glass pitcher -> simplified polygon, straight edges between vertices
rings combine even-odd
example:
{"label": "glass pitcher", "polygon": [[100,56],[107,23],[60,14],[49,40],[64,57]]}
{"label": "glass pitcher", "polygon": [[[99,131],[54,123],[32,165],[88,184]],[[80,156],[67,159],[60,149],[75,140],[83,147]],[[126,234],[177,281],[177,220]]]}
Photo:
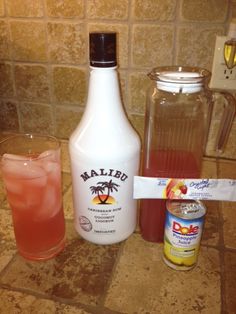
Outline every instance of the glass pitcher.
{"label": "glass pitcher", "polygon": [[[143,152],[143,168],[142,175],[150,177],[183,178],[200,178],[202,156],[203,156],[208,136],[213,106],[213,93],[207,88],[210,78],[210,72],[204,69],[188,67],[171,66],[167,67],[154,68],[149,75],[153,83],[147,93],[147,104],[145,120],[145,134]],[[140,201],[140,225],[142,237],[147,241],[158,242],[163,242],[166,201],[157,199],[145,199]],[[235,114],[235,101],[233,96],[227,93],[223,93],[227,104],[223,113],[216,144],[216,150],[221,152],[224,148]]]}

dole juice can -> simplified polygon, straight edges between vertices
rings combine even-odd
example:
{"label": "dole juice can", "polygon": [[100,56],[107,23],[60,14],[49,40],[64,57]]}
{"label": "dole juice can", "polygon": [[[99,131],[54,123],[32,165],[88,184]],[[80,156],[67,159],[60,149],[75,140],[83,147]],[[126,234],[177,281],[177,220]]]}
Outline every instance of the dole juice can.
{"label": "dole juice can", "polygon": [[204,217],[206,213],[206,208],[201,201],[169,201],[166,202],[167,209],[165,225],[164,240],[164,251],[163,258],[165,263],[173,269],[182,270],[187,270],[191,269],[196,265],[199,251],[204,221]]}

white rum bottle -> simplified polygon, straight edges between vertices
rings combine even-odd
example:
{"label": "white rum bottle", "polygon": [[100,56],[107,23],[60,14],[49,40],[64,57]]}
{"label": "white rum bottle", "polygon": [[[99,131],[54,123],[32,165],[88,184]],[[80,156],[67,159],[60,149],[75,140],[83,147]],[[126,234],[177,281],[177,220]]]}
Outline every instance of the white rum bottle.
{"label": "white rum bottle", "polygon": [[116,69],[116,33],[90,33],[89,39],[90,43],[90,74],[88,96],[85,111],[80,123],[70,137],[69,146],[72,175],[73,196],[75,220],[75,228],[84,239],[97,244],[113,244],[126,239],[132,234],[136,226],[137,211],[137,204],[133,197],[133,177],[138,174],[140,153],[140,139],[130,124],[125,114],[121,101],[118,77]]}

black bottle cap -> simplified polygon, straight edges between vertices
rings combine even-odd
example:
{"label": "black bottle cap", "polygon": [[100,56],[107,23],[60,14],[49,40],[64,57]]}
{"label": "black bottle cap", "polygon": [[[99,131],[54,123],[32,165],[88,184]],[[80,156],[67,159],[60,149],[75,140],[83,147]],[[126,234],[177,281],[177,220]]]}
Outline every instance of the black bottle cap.
{"label": "black bottle cap", "polygon": [[116,33],[110,32],[105,32],[99,33],[101,32],[97,32],[93,33],[89,33],[90,54],[90,65],[94,67],[113,67],[117,65],[116,58]]}

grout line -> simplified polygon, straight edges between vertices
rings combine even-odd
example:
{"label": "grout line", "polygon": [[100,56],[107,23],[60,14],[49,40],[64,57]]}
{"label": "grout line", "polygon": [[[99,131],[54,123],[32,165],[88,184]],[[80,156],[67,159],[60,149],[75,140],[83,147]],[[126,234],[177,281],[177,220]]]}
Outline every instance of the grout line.
{"label": "grout line", "polygon": [[[13,54],[13,42],[11,29],[10,25],[10,21],[11,21],[7,7],[5,0],[4,2],[4,9],[5,15],[3,20],[6,20],[7,28],[9,39],[8,48],[9,46],[9,60],[6,60],[6,62],[10,64],[11,68],[11,76],[13,91],[13,97],[12,102],[13,100],[16,105],[16,111],[17,115],[18,127],[19,132],[21,132],[23,131],[21,115],[20,104],[18,100],[16,88],[15,71],[15,62]],[[1,62],[5,62],[4,58]]]}
{"label": "grout line", "polygon": [[120,247],[118,249],[117,255],[115,259],[115,261],[113,265],[109,279],[107,281],[106,285],[104,286],[104,290],[102,296],[101,295],[100,305],[104,307],[105,307],[104,302],[105,304],[106,299],[109,289],[111,286],[114,279],[114,276],[115,274],[119,263],[124,251],[124,248],[126,241],[124,241],[120,243]]}
{"label": "grout line", "polygon": [[49,295],[44,292],[37,292],[30,289],[14,287],[7,284],[0,284],[0,288],[1,288],[10,292],[11,291],[20,293],[25,294],[25,295],[34,297],[37,299],[43,300],[47,300],[58,303],[58,304],[63,305],[67,305],[75,307],[78,309],[81,309],[93,311],[90,313],[97,313],[96,311],[96,307],[88,305],[87,305],[76,300],[71,299],[67,299],[53,295]]}
{"label": "grout line", "polygon": [[56,114],[54,102],[53,84],[52,73],[52,64],[50,61],[50,49],[49,44],[48,25],[48,21],[46,5],[46,0],[43,0],[42,2],[43,16],[42,20],[44,21],[45,27],[46,46],[46,52],[47,60],[45,63],[47,66],[47,77],[49,92],[49,96],[51,112],[50,119],[51,117],[52,127],[52,131],[53,135],[56,135]]}
{"label": "grout line", "polygon": [[18,254],[17,252],[17,248],[15,246],[15,252],[12,257],[9,261],[3,268],[0,272],[0,289],[3,286],[5,285],[1,282],[3,280],[1,280],[4,275],[14,262],[15,261]]}
{"label": "grout line", "polygon": [[[226,278],[225,269],[225,263],[224,261],[225,253],[224,236],[223,231],[224,225],[224,221],[223,216],[222,209],[223,211],[222,202],[219,202],[218,208],[219,222],[219,244],[220,250],[219,250],[220,270],[220,277],[221,283],[220,281],[221,297],[221,310],[222,312],[226,311],[227,306],[226,301],[226,295],[225,282]],[[219,160],[220,159],[216,158],[216,175],[218,179],[220,177]]]}
{"label": "grout line", "polygon": [[174,27],[173,44],[172,62],[173,65],[177,64],[177,54],[178,46],[177,48],[178,42],[177,38],[178,36],[178,32],[180,21],[180,0],[179,0],[176,2],[175,15],[175,19],[173,21]]}
{"label": "grout line", "polygon": [[225,252],[224,242],[223,233],[223,223],[224,223],[222,215],[222,205],[220,202],[219,207],[219,220],[221,228],[219,230],[219,240],[221,245],[220,246],[221,248],[219,252],[220,254],[220,269],[221,287],[221,308],[222,312],[226,311],[227,306],[226,299],[226,289],[225,287],[226,275],[225,260],[224,262]]}
{"label": "grout line", "polygon": [[[127,19],[128,31],[128,44],[127,42],[128,48],[128,53],[127,68],[125,69],[126,73],[125,95],[122,96],[124,96],[122,100],[125,112],[126,112],[127,116],[128,116],[129,109],[131,109],[131,101],[130,92],[128,92],[132,89],[130,87],[131,83],[131,79],[130,79],[132,71],[132,58],[133,60],[132,51],[132,39],[133,27],[132,14],[133,0],[128,2],[128,15]],[[119,69],[122,70],[122,69],[119,65]],[[122,95],[122,90],[121,93]]]}

